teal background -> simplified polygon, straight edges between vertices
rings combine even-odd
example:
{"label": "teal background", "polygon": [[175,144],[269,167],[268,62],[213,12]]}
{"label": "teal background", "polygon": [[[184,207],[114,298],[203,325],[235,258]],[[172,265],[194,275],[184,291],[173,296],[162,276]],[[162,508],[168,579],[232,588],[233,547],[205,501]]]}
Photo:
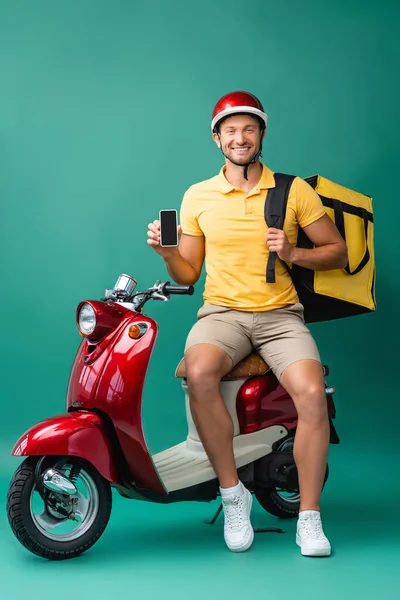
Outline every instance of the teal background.
{"label": "teal background", "polygon": [[[1,339],[2,418],[0,423],[1,541],[3,559],[2,600],[13,598],[17,579],[19,595],[28,592],[31,598],[47,597],[43,584],[61,575],[71,585],[88,586],[99,597],[128,590],[150,597],[230,597],[239,593],[302,598],[379,598],[384,585],[389,597],[398,597],[399,524],[398,425],[400,414],[397,379],[399,326],[397,304],[398,295],[399,211],[397,176],[399,125],[399,7],[393,2],[288,0],[282,3],[256,0],[247,5],[237,0],[192,2],[74,1],[0,2],[0,65]],[[141,290],[168,276],[161,259],[146,244],[147,225],[162,208],[179,208],[183,192],[193,183],[214,175],[221,167],[221,156],[210,136],[210,114],[219,96],[233,89],[247,89],[260,97],[269,116],[263,160],[273,169],[296,173],[304,177],[317,173],[374,197],[378,310],[375,314],[311,326],[324,360],[332,370],[328,381],[336,387],[337,425],[342,444],[331,448],[331,476],[324,494],[324,525],[336,553],[327,561],[304,560],[294,544],[294,522],[285,523],[286,536],[258,536],[250,554],[236,556],[225,550],[221,520],[209,530],[201,521],[211,515],[216,506],[186,504],[166,507],[127,502],[116,496],[109,528],[91,551],[73,563],[50,564],[30,556],[11,535],[3,509],[6,488],[17,463],[9,454],[16,437],[38,420],[64,411],[69,372],[79,339],[75,324],[75,307],[82,298],[98,299],[123,271],[136,277]],[[146,311],[159,322],[160,332],[144,395],[144,425],[152,453],[182,440],[186,433],[180,382],[173,375],[182,354],[185,337],[202,302],[202,278],[193,297],[173,298],[169,304],[149,303]],[[254,526],[273,525],[276,520],[254,505]],[[57,598],[70,598],[69,590],[61,585]]]}

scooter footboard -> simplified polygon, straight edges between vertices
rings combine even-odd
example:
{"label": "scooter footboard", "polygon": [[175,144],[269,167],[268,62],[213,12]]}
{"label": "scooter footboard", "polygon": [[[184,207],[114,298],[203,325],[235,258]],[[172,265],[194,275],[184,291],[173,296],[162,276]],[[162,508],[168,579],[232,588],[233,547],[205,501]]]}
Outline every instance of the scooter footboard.
{"label": "scooter footboard", "polygon": [[113,483],[122,484],[117,472],[113,458],[113,450],[110,440],[105,431],[103,422],[101,417],[95,413],[84,411],[77,411],[59,415],[43,420],[29,429],[21,436],[12,449],[12,456],[48,456],[52,455],[75,456],[81,457],[91,463],[105,479]]}

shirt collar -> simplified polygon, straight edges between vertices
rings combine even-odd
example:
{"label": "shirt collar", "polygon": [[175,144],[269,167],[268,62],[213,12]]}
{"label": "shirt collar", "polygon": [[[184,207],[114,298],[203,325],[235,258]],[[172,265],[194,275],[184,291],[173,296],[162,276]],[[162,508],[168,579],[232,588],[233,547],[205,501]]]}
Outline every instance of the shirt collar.
{"label": "shirt collar", "polygon": [[[259,193],[263,189],[270,189],[275,187],[275,183],[274,174],[267,166],[260,162],[263,168],[260,180],[255,187],[250,193]],[[236,188],[225,178],[226,164],[221,169],[217,177],[218,185],[219,190],[223,193],[228,194]]]}

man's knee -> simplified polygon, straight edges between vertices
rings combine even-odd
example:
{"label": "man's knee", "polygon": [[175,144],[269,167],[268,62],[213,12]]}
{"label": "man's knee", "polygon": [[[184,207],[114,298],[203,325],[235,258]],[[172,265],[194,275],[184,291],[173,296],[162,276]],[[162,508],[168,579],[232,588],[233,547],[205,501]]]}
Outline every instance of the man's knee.
{"label": "man's knee", "polygon": [[296,405],[299,418],[308,422],[317,424],[326,419],[327,415],[327,403],[325,390],[325,386],[318,382],[309,382],[300,387],[299,390],[293,399]]}
{"label": "man's knee", "polygon": [[219,388],[221,378],[230,370],[232,362],[228,355],[221,349],[217,347],[202,347],[198,346],[188,350],[185,356],[187,384],[188,382],[189,392],[205,391],[206,389]]}
{"label": "man's knee", "polygon": [[315,421],[318,421],[325,417],[327,412],[327,405],[325,389],[325,383],[321,364],[317,360],[297,360],[286,368],[281,378],[281,383],[291,396],[295,404],[299,418]]}

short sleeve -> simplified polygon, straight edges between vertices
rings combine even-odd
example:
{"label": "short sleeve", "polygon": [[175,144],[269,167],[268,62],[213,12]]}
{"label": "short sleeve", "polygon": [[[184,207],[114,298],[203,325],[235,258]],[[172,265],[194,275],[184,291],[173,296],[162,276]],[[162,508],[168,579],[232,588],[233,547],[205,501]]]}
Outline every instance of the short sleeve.
{"label": "short sleeve", "polygon": [[189,235],[196,236],[204,236],[203,232],[199,225],[195,209],[196,205],[195,198],[189,189],[184,195],[182,201],[180,209],[180,224],[182,229],[182,233]]}
{"label": "short sleeve", "polygon": [[306,227],[326,214],[324,207],[320,198],[316,191],[303,179],[296,177],[296,214],[297,220],[301,228],[305,228]]}

